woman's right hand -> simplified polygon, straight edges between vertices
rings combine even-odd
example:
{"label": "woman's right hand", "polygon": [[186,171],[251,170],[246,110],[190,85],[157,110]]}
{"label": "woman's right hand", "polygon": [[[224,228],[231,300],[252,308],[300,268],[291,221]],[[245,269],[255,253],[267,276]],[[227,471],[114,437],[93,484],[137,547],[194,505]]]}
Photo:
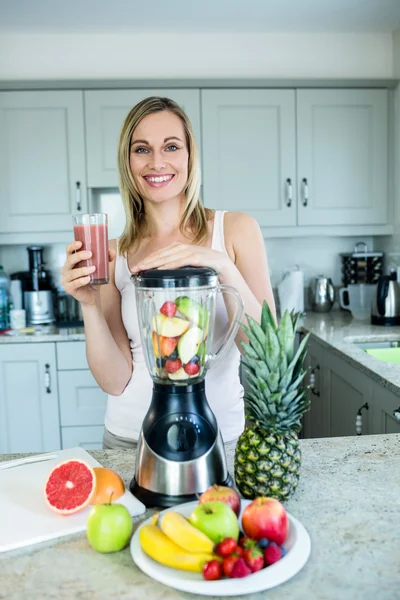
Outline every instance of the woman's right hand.
{"label": "woman's right hand", "polygon": [[[74,241],[66,246],[66,260],[61,270],[62,277],[61,280],[64,290],[82,304],[91,305],[97,304],[99,300],[99,286],[93,286],[89,285],[91,276],[95,271],[95,266],[87,266],[75,268],[78,262],[89,260],[93,254],[89,251],[79,251],[82,245],[82,241]],[[114,260],[113,252],[109,250],[109,259]]]}

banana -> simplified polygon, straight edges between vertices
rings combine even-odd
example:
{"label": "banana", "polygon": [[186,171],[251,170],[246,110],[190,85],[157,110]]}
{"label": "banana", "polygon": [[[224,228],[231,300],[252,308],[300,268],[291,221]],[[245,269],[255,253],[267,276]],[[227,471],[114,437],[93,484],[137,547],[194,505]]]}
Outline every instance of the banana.
{"label": "banana", "polygon": [[203,564],[218,557],[210,553],[198,553],[188,552],[179,546],[163,533],[157,525],[158,515],[155,515],[150,524],[141,527],[139,533],[139,538],[142,549],[149,556],[156,561],[166,566],[193,572],[202,572]]}
{"label": "banana", "polygon": [[213,553],[214,543],[202,532],[191,524],[183,515],[173,511],[169,511],[163,515],[160,526],[162,531],[174,542],[188,552],[193,552],[197,553],[201,552],[208,553]]}

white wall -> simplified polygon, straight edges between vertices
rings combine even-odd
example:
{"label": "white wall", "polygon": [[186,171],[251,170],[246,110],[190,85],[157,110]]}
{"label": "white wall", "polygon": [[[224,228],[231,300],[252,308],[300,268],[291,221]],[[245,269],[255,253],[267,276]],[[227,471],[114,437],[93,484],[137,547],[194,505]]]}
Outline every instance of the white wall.
{"label": "white wall", "polygon": [[400,78],[400,28],[393,33],[393,76],[399,78]]}
{"label": "white wall", "polygon": [[149,33],[132,35],[104,34],[8,34],[0,37],[0,80],[36,80],[144,78],[227,78],[231,77],[252,78],[260,77],[281,78],[387,78],[393,76],[393,43],[391,34],[325,34],[321,33],[305,34],[170,34]]}

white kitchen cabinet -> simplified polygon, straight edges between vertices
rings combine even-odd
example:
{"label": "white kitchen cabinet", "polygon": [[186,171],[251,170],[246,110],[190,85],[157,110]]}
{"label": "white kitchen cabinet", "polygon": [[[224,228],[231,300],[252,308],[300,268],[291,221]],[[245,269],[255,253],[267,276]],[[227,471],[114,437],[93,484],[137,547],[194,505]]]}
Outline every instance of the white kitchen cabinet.
{"label": "white kitchen cabinet", "polygon": [[60,431],[55,343],[35,343],[19,344],[9,343],[0,345],[0,453],[20,453],[53,451],[61,448]]}
{"label": "white kitchen cabinet", "polygon": [[400,396],[389,390],[376,382],[373,382],[373,399],[372,422],[371,433],[380,434],[400,433]]}
{"label": "white kitchen cabinet", "polygon": [[296,204],[295,191],[296,183],[295,130],[295,90],[256,90],[221,89],[201,91],[204,201],[206,206],[216,209],[245,212],[255,217],[260,226],[291,226],[296,224]]}
{"label": "white kitchen cabinet", "polygon": [[383,89],[267,90],[254,90],[225,89],[221,90],[201,90],[204,200],[207,206],[220,209],[246,212],[253,215],[262,227],[312,227],[350,225],[379,225],[388,223],[388,91]]}
{"label": "white kitchen cabinet", "polygon": [[388,219],[388,90],[327,89],[323,90],[297,90],[297,169],[298,225],[345,225],[386,224]]}
{"label": "white kitchen cabinet", "polygon": [[117,153],[119,136],[123,122],[131,109],[140,101],[149,96],[159,96],[168,97],[174,100],[184,109],[192,123],[197,143],[200,150],[200,93],[198,89],[143,89],[117,90],[94,90],[85,92],[85,110],[88,184],[90,188],[118,187]]}
{"label": "white kitchen cabinet", "polygon": [[[372,408],[373,404],[372,389],[373,379],[330,350],[324,348],[324,375],[326,379],[327,396],[329,400],[329,435],[333,437],[338,436],[347,436],[356,435],[356,421],[357,413],[361,408],[362,422],[362,435],[371,433]],[[368,408],[362,408],[367,404]]]}
{"label": "white kitchen cabinet", "polygon": [[18,92],[0,92],[0,233],[49,232],[72,231],[71,213],[87,210],[86,193],[84,125],[82,91],[16,91]]}
{"label": "white kitchen cabinet", "polygon": [[82,447],[88,450],[102,449],[102,443],[104,430],[104,426],[85,426],[83,427],[62,427],[62,448],[65,449],[75,447]]}

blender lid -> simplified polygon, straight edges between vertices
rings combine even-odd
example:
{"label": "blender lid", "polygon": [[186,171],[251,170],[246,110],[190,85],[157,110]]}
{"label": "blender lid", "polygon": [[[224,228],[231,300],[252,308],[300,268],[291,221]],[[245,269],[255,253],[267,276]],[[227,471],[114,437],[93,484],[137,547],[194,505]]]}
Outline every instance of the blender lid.
{"label": "blender lid", "polygon": [[151,269],[134,274],[130,276],[136,287],[163,288],[196,287],[211,285],[216,285],[218,282],[218,273],[213,269],[206,267],[198,267],[189,266],[176,269]]}

